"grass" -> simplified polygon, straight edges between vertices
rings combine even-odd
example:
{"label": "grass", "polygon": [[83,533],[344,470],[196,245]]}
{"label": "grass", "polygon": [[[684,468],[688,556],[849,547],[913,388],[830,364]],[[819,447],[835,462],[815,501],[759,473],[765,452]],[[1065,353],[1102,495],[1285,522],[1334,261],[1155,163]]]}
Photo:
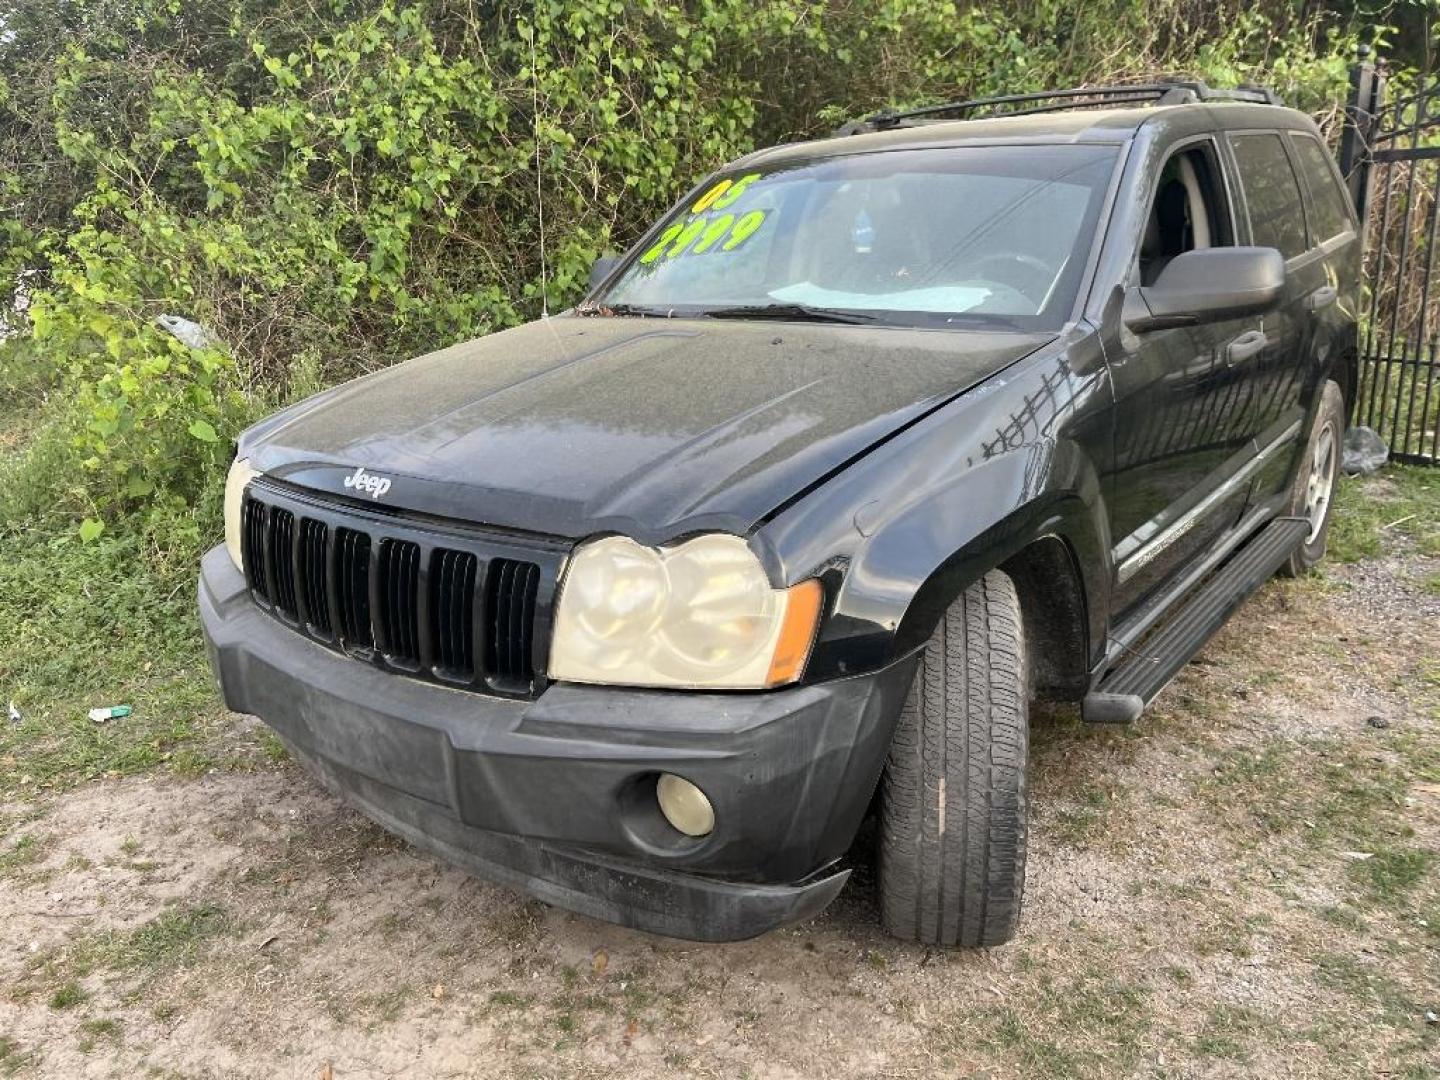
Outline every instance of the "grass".
{"label": "grass", "polygon": [[1424,555],[1440,555],[1440,467],[1393,465],[1380,474],[1370,477],[1341,478],[1329,537],[1328,556],[1340,562],[1351,563],[1381,556],[1388,541],[1405,541]]}
{"label": "grass", "polygon": [[1110,834],[1110,819],[1111,795],[1105,788],[1094,783],[1084,783],[1055,811],[1054,826],[1056,833],[1072,846],[1079,848],[1090,846]]}
{"label": "grass", "polygon": [[233,932],[235,926],[226,909],[213,904],[199,904],[170,909],[130,933],[106,936],[99,945],[98,959],[104,966],[117,970],[142,969],[152,971],[191,964],[205,943],[211,939]]}
{"label": "grass", "polygon": [[262,755],[267,762],[272,765],[281,765],[287,762],[290,757],[288,750],[278,737],[267,728],[258,731],[256,737]]}
{"label": "grass", "polygon": [[[1088,965],[1064,980],[1043,979],[1039,991],[1024,1001],[993,1007],[976,1018],[962,1017],[944,1027],[941,1045],[957,1054],[968,1053],[974,1039],[1012,1061],[1018,1074],[1029,1077],[1104,1077],[1130,1071],[1138,1060],[1142,1041],[1153,1024],[1152,992],[1147,986],[1118,979],[1098,965]],[[975,1031],[971,1020],[978,1020],[980,1031]]]}
{"label": "grass", "polygon": [[1410,993],[1374,965],[1363,963],[1350,955],[1333,951],[1321,951],[1315,959],[1316,980],[1324,987],[1344,994],[1357,1004],[1378,1013],[1385,1022],[1394,1026],[1407,1027],[1423,1016],[1424,1010]]}
{"label": "grass", "polygon": [[8,1036],[0,1035],[0,1077],[9,1077],[18,1074],[21,1069],[26,1068],[36,1063],[35,1055],[24,1051],[21,1044]]}
{"label": "grass", "polygon": [[1417,847],[1396,847],[1369,853],[1371,857],[1354,863],[1350,869],[1350,877],[1362,885],[1368,897],[1376,903],[1393,904],[1402,899],[1428,878],[1436,862],[1435,852]]}
{"label": "grass", "polygon": [[1249,1062],[1252,1056],[1251,1041],[1274,1033],[1266,1030],[1274,1026],[1253,1009],[1232,1005],[1215,1005],[1208,1010],[1204,1026],[1196,1038],[1196,1049],[1202,1056],[1221,1059],[1241,1064]]}
{"label": "grass", "polygon": [[341,1002],[332,1002],[331,1014],[337,1023],[354,1023],[358,1018],[367,1030],[373,1030],[376,1026],[392,1024],[400,1018],[409,1003],[418,996],[414,986],[403,984],[370,994],[362,994]]}
{"label": "grass", "polygon": [[491,1005],[505,1008],[518,1009],[527,1009],[533,1000],[533,996],[521,994],[510,990],[500,990],[491,993],[488,1000]]}
{"label": "grass", "polygon": [[[1256,837],[1243,834],[1259,825],[1262,837],[1285,838],[1316,856],[1347,861],[1346,877],[1353,887],[1355,907],[1407,911],[1413,898],[1440,900],[1440,890],[1434,880],[1436,853],[1413,841],[1408,793],[1418,784],[1432,782],[1435,753],[1412,736],[1387,732],[1368,733],[1361,741],[1327,738],[1302,740],[1271,738],[1256,746],[1223,751],[1210,775],[1198,784],[1200,793],[1252,848]],[[1363,925],[1361,910],[1331,908],[1328,920],[1339,925],[1349,921]]]}
{"label": "grass", "polygon": [[112,1018],[99,1018],[82,1021],[81,1030],[88,1036],[95,1038],[116,1039],[120,1037],[122,1030],[120,1023]]}
{"label": "grass", "polygon": [[86,1001],[89,997],[89,993],[74,980],[68,980],[56,988],[49,999],[51,1009],[60,1010],[69,1009]]}
{"label": "grass", "polygon": [[20,869],[33,865],[43,857],[43,841],[33,833],[21,837],[8,849],[0,851],[0,878]]}
{"label": "grass", "polygon": [[[0,563],[0,626],[5,627],[4,647],[0,649],[0,684],[23,715],[20,722],[0,721],[0,788],[7,796],[104,775],[126,775],[170,764],[183,771],[200,772],[212,765],[202,747],[221,711],[206,671],[194,609],[192,552],[155,553],[133,538],[103,538],[87,546],[74,537],[0,531],[5,557]],[[98,724],[88,719],[88,708],[114,704],[133,705],[132,715]]]}
{"label": "grass", "polygon": [[1364,933],[1368,928],[1368,923],[1360,913],[1351,907],[1343,906],[1330,906],[1322,909],[1318,912],[1319,916],[1327,922],[1342,929],[1358,933]]}
{"label": "grass", "polygon": [[82,1053],[91,1053],[101,1041],[111,1044],[118,1044],[122,1038],[122,1024],[111,1018],[103,1017],[81,1021],[79,1029],[80,1033],[79,1048]]}
{"label": "grass", "polygon": [[131,931],[110,930],[91,934],[76,934],[59,949],[43,953],[32,962],[32,969],[47,978],[51,986],[50,1007],[65,1010],[89,998],[79,981],[98,971],[137,975],[144,981],[196,963],[212,940],[237,933],[239,926],[228,910],[212,903],[175,906]]}

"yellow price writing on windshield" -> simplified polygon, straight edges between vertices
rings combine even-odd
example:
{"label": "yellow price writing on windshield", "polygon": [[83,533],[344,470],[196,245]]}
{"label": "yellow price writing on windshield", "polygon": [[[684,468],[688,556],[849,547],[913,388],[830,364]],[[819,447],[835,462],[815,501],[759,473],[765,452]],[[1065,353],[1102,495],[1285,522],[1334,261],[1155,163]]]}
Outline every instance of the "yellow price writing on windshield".
{"label": "yellow price writing on windshield", "polygon": [[724,209],[732,204],[742,196],[750,185],[762,175],[758,173],[749,173],[734,181],[727,179],[720,181],[707,190],[691,208],[692,213],[701,213],[713,209]]}
{"label": "yellow price writing on windshield", "polygon": [[766,211],[754,210],[736,219],[734,213],[725,213],[715,217],[697,216],[683,222],[674,222],[666,228],[640,258],[639,263],[649,266],[662,259],[676,258],[687,253],[698,255],[714,250],[729,252],[739,247],[763,225],[767,216]]}
{"label": "yellow price writing on windshield", "polygon": [[759,229],[766,219],[766,212],[756,210],[746,214],[737,221],[728,238],[723,246],[723,250],[728,251],[732,250],[739,246]]}

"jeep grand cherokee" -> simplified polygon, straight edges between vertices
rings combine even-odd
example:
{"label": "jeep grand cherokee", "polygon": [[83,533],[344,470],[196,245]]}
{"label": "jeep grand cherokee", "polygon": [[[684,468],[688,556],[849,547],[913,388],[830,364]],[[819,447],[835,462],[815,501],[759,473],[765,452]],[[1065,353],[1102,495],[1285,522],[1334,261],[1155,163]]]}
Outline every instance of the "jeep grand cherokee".
{"label": "jeep grand cherokee", "polygon": [[1025,874],[1027,705],[1035,696],[1079,702],[1087,722],[1130,722],[1243,599],[1277,570],[1300,574],[1322,557],[1346,408],[1354,392],[1359,248],[1353,209],[1313,122],[1263,93],[1167,83],[954,104],[852,124],[835,137],[753,153],[700,183],[622,259],[600,262],[587,300],[572,311],[438,352],[331,389],[244,432],[226,490],[226,542],[204,558],[199,601],[211,659],[229,707],[262,717],[310,768],[382,825],[472,871],[564,907],[666,935],[735,940],[821,911],[847,882],[847,853],[867,812],[878,815],[878,880],[884,925],[928,944],[995,945],[1015,933]]}

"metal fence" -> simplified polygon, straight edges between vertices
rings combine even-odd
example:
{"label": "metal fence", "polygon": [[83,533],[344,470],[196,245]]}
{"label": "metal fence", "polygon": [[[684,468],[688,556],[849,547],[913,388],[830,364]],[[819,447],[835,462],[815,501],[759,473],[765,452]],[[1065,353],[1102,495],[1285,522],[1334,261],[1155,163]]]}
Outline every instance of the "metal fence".
{"label": "metal fence", "polygon": [[1418,78],[1413,91],[1388,100],[1385,67],[1364,58],[1353,68],[1340,149],[1340,163],[1364,226],[1367,294],[1360,333],[1360,386],[1353,422],[1374,428],[1389,444],[1395,460],[1440,464],[1440,303],[1432,301],[1431,288],[1435,270],[1440,177],[1440,82],[1433,73]]}

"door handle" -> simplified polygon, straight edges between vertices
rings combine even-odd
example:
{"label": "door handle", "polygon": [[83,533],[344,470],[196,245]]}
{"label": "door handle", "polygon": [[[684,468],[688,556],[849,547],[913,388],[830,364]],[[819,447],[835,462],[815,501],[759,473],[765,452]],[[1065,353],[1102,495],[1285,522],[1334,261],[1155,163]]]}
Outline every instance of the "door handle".
{"label": "door handle", "polygon": [[1310,311],[1318,311],[1335,302],[1338,296],[1336,288],[1327,284],[1315,290],[1306,297],[1305,304],[1306,309]]}
{"label": "door handle", "polygon": [[1238,363],[1258,354],[1268,345],[1268,339],[1265,333],[1259,330],[1252,330],[1240,335],[1228,343],[1225,354],[1227,365],[1233,366]]}

